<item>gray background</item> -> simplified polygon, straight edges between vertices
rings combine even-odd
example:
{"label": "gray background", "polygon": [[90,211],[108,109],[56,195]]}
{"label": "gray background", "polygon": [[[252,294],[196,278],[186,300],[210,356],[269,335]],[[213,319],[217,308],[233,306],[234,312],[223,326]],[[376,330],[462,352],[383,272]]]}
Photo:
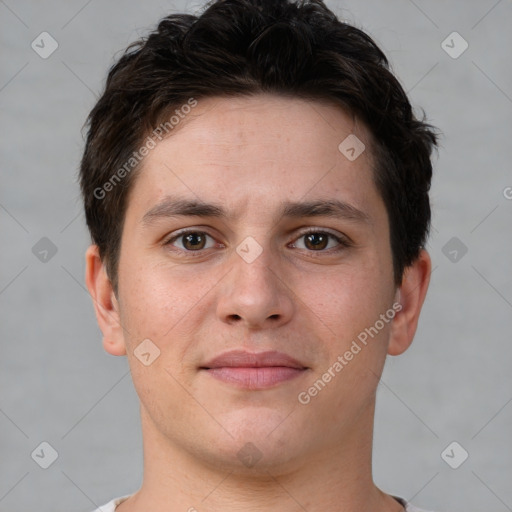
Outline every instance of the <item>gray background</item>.
{"label": "gray background", "polygon": [[[83,147],[81,129],[115,55],[172,11],[195,10],[202,4],[151,0],[139,2],[0,0],[0,39],[1,181],[0,206],[2,248],[0,255],[1,370],[0,375],[0,511],[89,511],[115,497],[138,490],[142,478],[142,453],[138,403],[125,359],[104,353],[90,298],[84,287],[84,253],[89,242],[75,176]],[[511,373],[512,285],[511,228],[512,162],[512,0],[449,1],[391,0],[328,2],[333,11],[369,32],[383,48],[414,104],[425,108],[430,120],[444,131],[432,189],[433,229],[429,247],[435,269],[416,338],[407,354],[389,358],[378,393],[374,462],[375,482],[386,491],[404,497],[425,508],[440,511],[512,511]],[[447,466],[440,453],[455,440],[470,454],[458,470]],[[31,47],[31,42],[45,30],[60,44],[50,58],[42,59]],[[42,469],[30,455],[45,440],[58,452],[58,459],[47,469]],[[441,43],[455,30],[469,43],[469,48],[456,59],[447,54]],[[44,263],[31,250],[42,237],[50,238],[58,252]],[[447,40],[453,51],[461,48],[460,42]],[[454,450],[452,460],[458,460],[460,449]],[[469,250],[462,258],[461,243]]]}

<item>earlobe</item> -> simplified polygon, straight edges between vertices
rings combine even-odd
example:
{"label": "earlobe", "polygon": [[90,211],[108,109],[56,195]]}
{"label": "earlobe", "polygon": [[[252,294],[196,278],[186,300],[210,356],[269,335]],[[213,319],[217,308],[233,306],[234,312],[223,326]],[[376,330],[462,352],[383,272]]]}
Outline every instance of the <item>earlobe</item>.
{"label": "earlobe", "polygon": [[391,330],[390,341],[388,347],[388,355],[398,355],[403,353],[411,344],[415,335],[421,310],[428,288],[430,280],[431,268],[431,260],[429,254],[423,249],[417,258],[410,266],[405,269],[403,278],[397,294],[398,300],[400,307],[393,320]]}
{"label": "earlobe", "polygon": [[123,329],[120,322],[119,306],[103,263],[99,255],[99,250],[97,245],[91,245],[86,252],[86,273],[85,277],[86,285],[92,298],[98,324],[103,335],[103,345],[105,350],[112,355],[125,355],[126,352]]}

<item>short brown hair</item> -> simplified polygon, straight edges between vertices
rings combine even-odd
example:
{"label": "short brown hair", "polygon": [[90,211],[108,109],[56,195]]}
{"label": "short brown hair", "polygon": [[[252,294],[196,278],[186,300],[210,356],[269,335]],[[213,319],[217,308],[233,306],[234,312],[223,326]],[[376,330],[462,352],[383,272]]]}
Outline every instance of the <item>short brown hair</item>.
{"label": "short brown hair", "polygon": [[207,4],[202,15],[174,14],[161,20],[156,30],[128,47],[109,72],[104,92],[88,116],[88,133],[80,170],[80,181],[87,223],[93,242],[97,244],[114,289],[117,294],[117,272],[121,238],[128,196],[140,167],[134,156],[151,132],[169,118],[172,111],[200,98],[219,96],[241,96],[267,92],[308,99],[326,100],[341,107],[364,121],[369,128],[375,141],[372,151],[376,156],[375,183],[385,203],[389,218],[395,282],[400,283],[404,269],[416,259],[428,236],[431,212],[428,194],[432,177],[431,153],[438,140],[432,126],[416,118],[405,92],[391,71],[385,55],[367,34],[355,27],[341,21],[319,0],[220,0]]}

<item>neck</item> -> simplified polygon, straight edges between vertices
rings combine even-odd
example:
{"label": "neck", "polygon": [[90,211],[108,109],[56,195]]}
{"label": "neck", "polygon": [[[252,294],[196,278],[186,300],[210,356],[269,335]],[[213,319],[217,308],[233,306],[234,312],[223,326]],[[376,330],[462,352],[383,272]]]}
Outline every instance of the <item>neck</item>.
{"label": "neck", "polygon": [[309,512],[332,511],[403,511],[401,505],[378,489],[373,482],[371,460],[375,401],[373,401],[347,430],[340,433],[339,443],[315,454],[306,461],[291,461],[287,468],[268,467],[254,468],[244,472],[238,467],[231,468],[208,464],[173,443],[159,432],[142,406],[141,413],[144,444],[144,477],[142,486],[136,494],[117,507],[116,512],[141,512],[148,509],[157,512],[176,510],[192,512],[210,512],[267,511],[295,512],[302,509]]}

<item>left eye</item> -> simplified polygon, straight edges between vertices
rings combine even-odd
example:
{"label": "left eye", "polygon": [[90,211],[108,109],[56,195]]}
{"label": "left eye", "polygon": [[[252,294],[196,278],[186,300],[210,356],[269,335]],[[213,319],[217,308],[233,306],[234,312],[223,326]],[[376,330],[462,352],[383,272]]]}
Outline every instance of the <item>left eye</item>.
{"label": "left eye", "polygon": [[334,239],[339,245],[344,246],[348,245],[345,241],[331,233],[322,231],[313,230],[301,234],[298,238],[298,240],[305,239],[305,245],[304,243],[306,249],[311,249],[316,252],[326,250],[329,240],[330,239]]}

